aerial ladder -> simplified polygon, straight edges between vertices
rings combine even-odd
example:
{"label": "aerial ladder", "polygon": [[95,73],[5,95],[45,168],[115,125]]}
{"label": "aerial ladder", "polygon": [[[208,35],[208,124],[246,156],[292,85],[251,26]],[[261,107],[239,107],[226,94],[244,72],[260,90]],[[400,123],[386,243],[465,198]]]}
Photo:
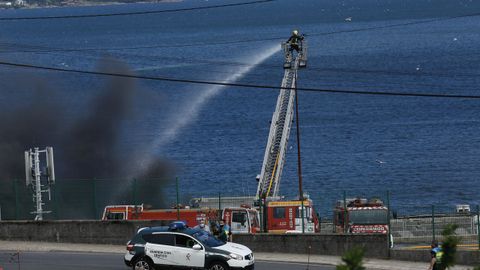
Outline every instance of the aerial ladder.
{"label": "aerial ladder", "polygon": [[256,199],[265,201],[272,200],[279,197],[279,189],[281,177],[285,160],[286,153],[294,112],[296,82],[298,69],[306,67],[307,59],[307,45],[305,40],[301,41],[299,53],[294,53],[289,43],[282,43],[282,48],[285,54],[284,75],[282,80],[281,89],[277,101],[275,110],[273,114],[267,144],[265,151],[261,173],[257,178],[258,182],[258,186],[256,195]]}

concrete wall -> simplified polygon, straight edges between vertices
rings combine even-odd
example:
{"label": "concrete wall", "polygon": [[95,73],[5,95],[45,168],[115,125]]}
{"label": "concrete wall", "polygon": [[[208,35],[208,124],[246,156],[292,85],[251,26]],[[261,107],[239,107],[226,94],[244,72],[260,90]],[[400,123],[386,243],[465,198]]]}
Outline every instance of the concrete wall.
{"label": "concrete wall", "polygon": [[246,245],[255,252],[269,252],[290,253],[307,254],[330,255],[343,255],[348,250],[356,246],[363,247],[366,251],[365,256],[373,258],[388,258],[388,244],[386,235],[347,235],[326,234],[318,235],[284,234],[257,234],[253,236],[247,235],[234,235],[234,242],[240,243]]}
{"label": "concrete wall", "polygon": [[128,221],[87,221],[4,221],[0,222],[0,240],[21,241],[36,241],[55,242],[78,243],[113,244],[125,244],[134,234],[138,228],[142,227],[167,225],[167,222],[155,221],[138,221],[132,222]]}
{"label": "concrete wall", "polygon": [[[139,227],[166,225],[170,222],[152,221],[91,221],[6,221],[0,222],[0,240],[25,241],[64,242],[72,243],[125,244],[134,234]],[[294,253],[333,255],[341,255],[347,250],[355,246],[365,247],[367,257],[385,258],[388,256],[387,239],[385,235],[312,235],[291,234],[282,235],[255,234],[257,235],[234,235],[234,241],[246,245],[256,252],[271,252]]]}

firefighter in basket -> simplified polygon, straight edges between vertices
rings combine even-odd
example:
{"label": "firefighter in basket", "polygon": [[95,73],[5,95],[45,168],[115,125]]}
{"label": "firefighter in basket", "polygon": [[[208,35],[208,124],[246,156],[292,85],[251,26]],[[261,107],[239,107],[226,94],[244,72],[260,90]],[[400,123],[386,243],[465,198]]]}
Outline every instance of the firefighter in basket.
{"label": "firefighter in basket", "polygon": [[302,48],[301,47],[303,39],[304,41],[304,36],[299,34],[299,32],[298,30],[294,30],[293,29],[292,34],[288,40],[287,41],[288,46],[289,44],[289,49],[290,53],[294,50],[298,53],[300,52]]}
{"label": "firefighter in basket", "polygon": [[284,47],[285,59],[284,68],[291,68],[291,66],[293,58],[293,53],[294,49],[297,53],[297,57],[299,58],[299,67],[301,68],[306,67],[306,49],[304,41],[304,35],[300,35],[298,30],[293,30],[292,33],[291,37],[284,43]]}

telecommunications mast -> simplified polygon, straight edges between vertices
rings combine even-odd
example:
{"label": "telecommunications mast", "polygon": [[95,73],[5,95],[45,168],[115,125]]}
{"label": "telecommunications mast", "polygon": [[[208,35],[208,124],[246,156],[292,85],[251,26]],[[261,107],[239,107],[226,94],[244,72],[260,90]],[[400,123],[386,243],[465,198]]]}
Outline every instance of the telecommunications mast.
{"label": "telecommunications mast", "polygon": [[[25,151],[25,163],[26,185],[32,189],[33,193],[33,201],[37,210],[30,213],[35,215],[35,220],[43,220],[43,214],[51,213],[51,211],[45,211],[43,208],[44,204],[42,200],[42,193],[48,193],[48,200],[51,200],[51,187],[55,182],[53,147],[50,147],[40,150],[37,146],[36,148]],[[43,173],[40,165],[43,160],[45,165]],[[41,160],[40,153],[45,153],[44,159]],[[47,180],[42,186],[42,178]]]}

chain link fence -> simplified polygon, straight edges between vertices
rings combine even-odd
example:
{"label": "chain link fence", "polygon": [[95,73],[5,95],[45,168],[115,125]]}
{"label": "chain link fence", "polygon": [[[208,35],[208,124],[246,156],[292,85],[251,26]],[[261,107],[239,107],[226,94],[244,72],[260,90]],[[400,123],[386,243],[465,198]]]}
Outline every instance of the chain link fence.
{"label": "chain link fence", "polygon": [[[50,187],[50,192],[43,193],[43,209],[50,213],[44,214],[44,219],[49,220],[90,219],[100,219],[103,213],[103,210],[106,205],[122,205],[147,204],[157,208],[168,208],[175,205],[175,179],[58,179],[55,184]],[[1,220],[30,220],[34,218],[35,205],[33,199],[33,192],[32,188],[26,186],[25,181],[17,180],[13,180],[8,182],[4,181],[4,185],[0,192]]]}
{"label": "chain link fence", "polygon": [[[233,194],[229,195],[227,190],[220,193],[215,190],[208,193],[197,194],[191,192],[191,187],[183,184],[181,179],[161,179],[157,178],[143,179],[133,179],[59,179],[50,188],[50,193],[43,193],[43,209],[49,213],[44,215],[44,220],[56,220],[85,219],[100,220],[106,205],[143,205],[147,208],[154,209],[195,208],[206,208],[221,209],[227,207],[254,206],[256,197],[246,194],[239,196]],[[31,187],[27,187],[24,180],[4,181],[5,185],[0,190],[0,220],[30,220],[34,218],[35,205],[33,199],[33,191]]]}

